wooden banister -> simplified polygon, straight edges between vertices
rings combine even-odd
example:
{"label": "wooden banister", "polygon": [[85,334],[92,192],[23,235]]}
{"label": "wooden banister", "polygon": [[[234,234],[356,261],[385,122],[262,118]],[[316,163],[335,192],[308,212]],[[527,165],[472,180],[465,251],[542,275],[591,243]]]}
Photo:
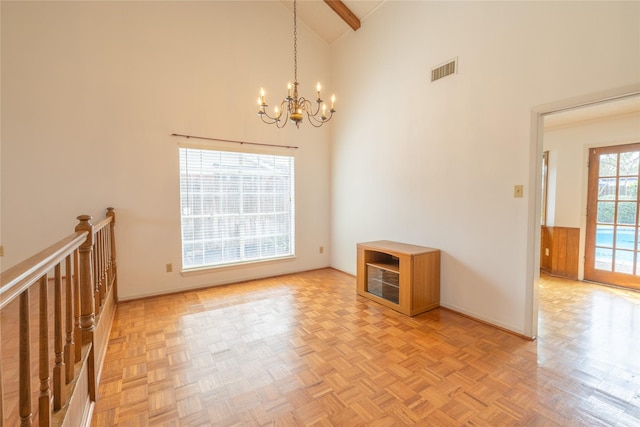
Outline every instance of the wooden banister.
{"label": "wooden banister", "polygon": [[49,271],[83,242],[87,236],[87,232],[76,232],[49,247],[24,261],[6,270],[2,274],[0,289],[0,309],[2,309],[33,284],[43,275]]}
{"label": "wooden banister", "polygon": [[[115,259],[114,210],[109,208],[105,219],[93,226],[90,215],[80,215],[74,233],[2,273],[0,285],[0,311],[13,307],[8,313],[14,315],[18,338],[15,358],[11,358],[12,372],[3,371],[7,365],[0,357],[0,426],[6,421],[11,425],[31,426],[35,417],[39,426],[64,425],[78,422],[79,410],[86,426],[90,424],[92,402],[96,400],[97,374],[97,358],[103,357],[115,307],[117,275]],[[32,378],[32,339],[37,338],[37,376]],[[16,390],[8,392],[2,381],[12,377],[11,385],[16,384]],[[6,411],[5,398],[12,396],[13,410]],[[30,295],[37,296],[37,307],[32,314]],[[37,333],[31,338],[32,324],[37,324]],[[37,396],[37,416],[31,402]],[[37,380],[40,387],[32,391],[32,383]],[[101,324],[101,311],[109,315]],[[66,418],[68,412],[73,413],[74,422]],[[31,320],[37,311],[36,321]],[[74,393],[81,394],[76,400]]]}

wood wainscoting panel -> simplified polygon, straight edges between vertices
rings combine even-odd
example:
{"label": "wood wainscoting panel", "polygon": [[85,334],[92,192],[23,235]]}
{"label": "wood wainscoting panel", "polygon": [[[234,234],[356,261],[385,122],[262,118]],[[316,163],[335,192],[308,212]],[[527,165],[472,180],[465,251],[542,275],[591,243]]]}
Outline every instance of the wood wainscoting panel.
{"label": "wood wainscoting panel", "polygon": [[541,260],[540,265],[542,270],[552,275],[573,279],[577,279],[578,275],[579,246],[580,240],[580,229],[569,227],[552,227],[542,226],[541,233]]}

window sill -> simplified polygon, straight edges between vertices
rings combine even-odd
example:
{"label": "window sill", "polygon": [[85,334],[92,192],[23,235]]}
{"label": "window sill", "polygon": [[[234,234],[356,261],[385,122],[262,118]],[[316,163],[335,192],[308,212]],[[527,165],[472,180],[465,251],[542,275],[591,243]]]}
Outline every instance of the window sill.
{"label": "window sill", "polygon": [[191,276],[207,274],[227,270],[232,270],[242,268],[263,266],[264,265],[273,264],[292,261],[296,259],[296,255],[294,255],[264,260],[260,260],[241,262],[230,264],[183,269],[180,273],[183,276]]}

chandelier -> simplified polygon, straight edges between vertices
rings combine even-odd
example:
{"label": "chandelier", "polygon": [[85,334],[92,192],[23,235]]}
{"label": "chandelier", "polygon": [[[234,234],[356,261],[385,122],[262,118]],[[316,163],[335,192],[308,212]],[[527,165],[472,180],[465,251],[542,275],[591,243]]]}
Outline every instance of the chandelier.
{"label": "chandelier", "polygon": [[259,109],[258,114],[264,123],[270,124],[274,124],[279,128],[284,127],[289,120],[298,127],[305,114],[311,124],[315,127],[320,127],[331,119],[334,112],[335,95],[332,95],[330,107],[327,112],[327,107],[321,97],[321,86],[318,82],[316,89],[317,98],[315,101],[315,112],[313,103],[309,100],[299,96],[298,91],[299,84],[297,78],[297,9],[296,0],[294,0],[293,6],[294,26],[294,81],[292,86],[291,82],[288,83],[287,94],[279,106],[275,106],[273,116],[266,111],[268,105],[265,100],[265,93],[263,88],[261,88],[258,100]]}

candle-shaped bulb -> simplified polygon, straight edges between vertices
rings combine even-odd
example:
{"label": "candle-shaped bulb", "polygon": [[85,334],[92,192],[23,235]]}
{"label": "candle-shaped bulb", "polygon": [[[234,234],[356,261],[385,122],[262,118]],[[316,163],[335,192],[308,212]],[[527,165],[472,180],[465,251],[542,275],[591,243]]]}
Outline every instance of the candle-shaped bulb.
{"label": "candle-shaped bulb", "polygon": [[292,87],[291,82],[288,82],[287,89],[287,95],[290,99],[291,96],[291,91]]}
{"label": "candle-shaped bulb", "polygon": [[322,118],[325,119],[326,117],[326,105],[324,102],[322,105]]}
{"label": "candle-shaped bulb", "polygon": [[333,94],[331,98],[331,110],[335,109],[334,108],[335,98],[335,94]]}
{"label": "candle-shaped bulb", "polygon": [[320,93],[321,89],[321,85],[319,81],[317,84],[316,90],[317,88],[317,99],[320,100],[321,98]]}
{"label": "candle-shaped bulb", "polygon": [[275,117],[278,118],[279,118],[280,114],[279,113],[279,109],[276,105],[275,110]]}
{"label": "candle-shaped bulb", "polygon": [[264,97],[265,93],[264,89],[262,87],[260,90],[260,96],[263,97]]}
{"label": "candle-shaped bulb", "polygon": [[265,105],[265,92],[263,88],[261,88],[260,91],[260,103],[261,105]]}

